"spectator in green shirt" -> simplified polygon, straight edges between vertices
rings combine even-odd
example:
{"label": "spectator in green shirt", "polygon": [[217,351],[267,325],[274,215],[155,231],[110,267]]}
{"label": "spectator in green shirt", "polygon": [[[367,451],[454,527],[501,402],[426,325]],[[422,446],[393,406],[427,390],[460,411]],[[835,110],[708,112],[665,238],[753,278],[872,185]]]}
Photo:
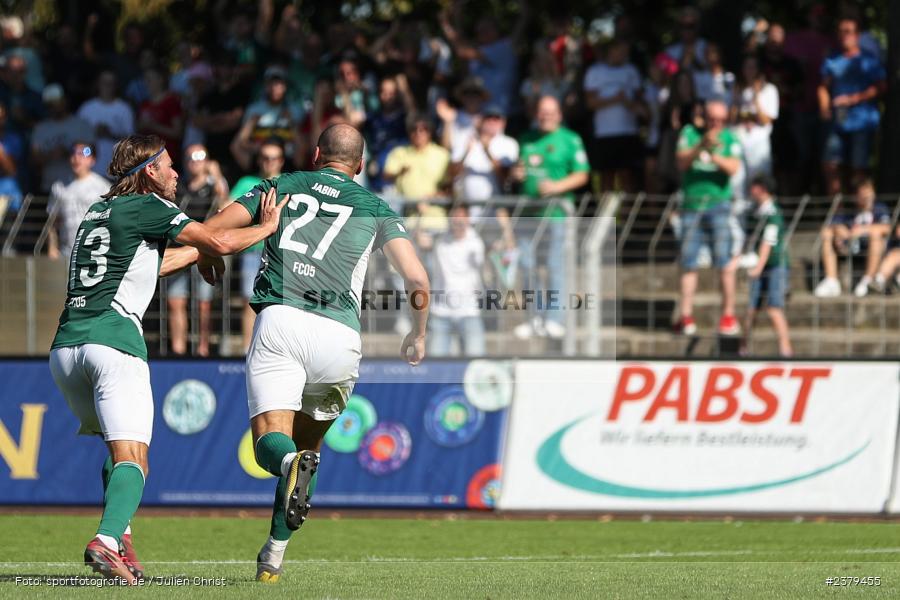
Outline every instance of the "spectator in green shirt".
{"label": "spectator in green shirt", "polygon": [[786,233],[785,222],[781,210],[772,194],[775,185],[767,175],[759,175],[750,182],[749,194],[756,206],[753,216],[752,237],[758,259],[757,264],[749,270],[750,284],[750,296],[746,321],[746,339],[749,339],[758,310],[765,299],[766,311],[778,338],[779,354],[784,357],[790,357],[793,353],[789,335],[787,318],[784,309],[789,280],[789,259],[786,246]]}
{"label": "spectator in green shirt", "polygon": [[[230,195],[232,200],[236,200],[254,188],[261,180],[277,177],[281,174],[285,159],[284,145],[279,138],[268,138],[260,147],[257,157],[259,173],[245,175],[238,180],[233,187]],[[248,303],[253,294],[254,282],[260,268],[263,250],[265,245],[264,241],[247,248],[241,255],[241,288],[243,297]],[[242,325],[243,345],[245,352],[249,347],[256,314],[247,302],[242,311]]]}
{"label": "spectator in green shirt", "polygon": [[681,316],[679,327],[683,334],[692,335],[696,333],[696,325],[693,316],[693,303],[698,281],[697,260],[701,248],[705,245],[712,245],[715,265],[719,270],[723,307],[718,329],[721,335],[736,335],[740,333],[740,326],[735,316],[735,269],[732,261],[733,251],[731,205],[732,193],[730,179],[741,167],[740,144],[735,134],[727,127],[728,107],[724,101],[716,99],[706,102],[703,129],[691,123],[686,125],[679,134],[676,158],[682,177],[683,202],[681,216],[682,227],[681,252]]}
{"label": "spectator in green shirt", "polygon": [[[524,194],[532,198],[557,199],[570,204],[574,203],[574,191],[587,184],[590,170],[584,145],[579,135],[562,125],[562,111],[558,100],[552,96],[544,96],[538,101],[536,113],[538,129],[526,134],[520,141],[520,160],[513,173],[514,178],[522,182]],[[535,247],[533,235],[528,235],[520,241],[520,265],[524,273],[523,289],[557,293],[558,307],[542,307],[531,320],[516,327],[514,333],[521,339],[527,339],[535,335],[544,335],[560,340],[566,333],[564,322],[565,313],[558,308],[566,301],[565,238],[566,223],[564,211],[558,204],[548,208],[543,204],[536,210],[522,212],[524,216],[549,217],[550,221],[541,239],[540,247]],[[540,256],[548,273],[547,288],[541,291],[535,276]],[[534,234],[537,219],[524,219],[534,225],[527,233]]]}

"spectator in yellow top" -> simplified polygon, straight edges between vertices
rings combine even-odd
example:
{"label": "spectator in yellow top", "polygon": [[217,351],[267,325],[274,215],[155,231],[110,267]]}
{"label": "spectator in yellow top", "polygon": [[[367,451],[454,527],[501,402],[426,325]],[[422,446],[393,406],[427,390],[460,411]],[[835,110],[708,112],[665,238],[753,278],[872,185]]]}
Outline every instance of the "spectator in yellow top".
{"label": "spectator in yellow top", "polygon": [[410,200],[425,200],[441,195],[441,186],[445,179],[450,158],[448,150],[433,142],[432,126],[426,117],[419,115],[411,115],[407,123],[407,130],[411,144],[395,148],[388,154],[384,169],[384,179],[395,184],[397,194]]}

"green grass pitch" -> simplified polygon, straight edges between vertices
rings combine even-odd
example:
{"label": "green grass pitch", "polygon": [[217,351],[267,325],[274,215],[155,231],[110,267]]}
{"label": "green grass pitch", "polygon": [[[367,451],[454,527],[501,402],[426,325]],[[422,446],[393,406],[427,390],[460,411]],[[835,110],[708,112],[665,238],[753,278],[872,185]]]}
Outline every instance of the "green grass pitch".
{"label": "green grass pitch", "polygon": [[[266,519],[139,516],[134,523],[134,540],[149,576],[225,578],[226,587],[150,585],[127,591],[131,598],[244,598],[268,596],[286,598],[458,598],[462,599],[581,598],[755,598],[900,597],[900,523],[875,523],[762,521],[693,521],[468,519],[334,518],[326,511],[315,512],[288,549],[285,575],[276,586],[254,583],[255,556],[268,531]],[[25,587],[15,577],[88,575],[91,571],[77,562],[96,525],[96,518],[83,516],[0,515],[0,598],[125,597],[121,589]],[[827,577],[881,577],[881,586],[826,586]]]}

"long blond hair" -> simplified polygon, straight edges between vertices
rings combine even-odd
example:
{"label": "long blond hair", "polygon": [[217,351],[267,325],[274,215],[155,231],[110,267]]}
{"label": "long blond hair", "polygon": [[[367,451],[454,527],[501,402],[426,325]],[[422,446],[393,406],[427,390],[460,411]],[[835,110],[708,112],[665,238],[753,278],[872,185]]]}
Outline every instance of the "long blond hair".
{"label": "long blond hair", "polygon": [[[131,174],[129,172],[158,153],[164,148],[164,142],[158,135],[131,135],[118,142],[113,149],[113,156],[107,170],[114,183],[110,190],[101,197],[108,198],[119,196],[152,193],[163,195],[165,188],[150,177],[143,168]],[[157,156],[150,164],[156,164],[161,156]]]}

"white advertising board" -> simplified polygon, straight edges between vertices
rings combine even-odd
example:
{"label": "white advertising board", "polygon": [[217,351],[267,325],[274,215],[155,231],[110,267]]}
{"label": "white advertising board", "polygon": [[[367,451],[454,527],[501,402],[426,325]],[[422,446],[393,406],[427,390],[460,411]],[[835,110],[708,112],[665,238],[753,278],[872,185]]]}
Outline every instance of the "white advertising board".
{"label": "white advertising board", "polygon": [[900,366],[894,363],[630,362],[559,361],[524,361],[517,364],[499,504],[500,509],[711,511],[876,513],[884,510],[890,492],[900,401]]}

